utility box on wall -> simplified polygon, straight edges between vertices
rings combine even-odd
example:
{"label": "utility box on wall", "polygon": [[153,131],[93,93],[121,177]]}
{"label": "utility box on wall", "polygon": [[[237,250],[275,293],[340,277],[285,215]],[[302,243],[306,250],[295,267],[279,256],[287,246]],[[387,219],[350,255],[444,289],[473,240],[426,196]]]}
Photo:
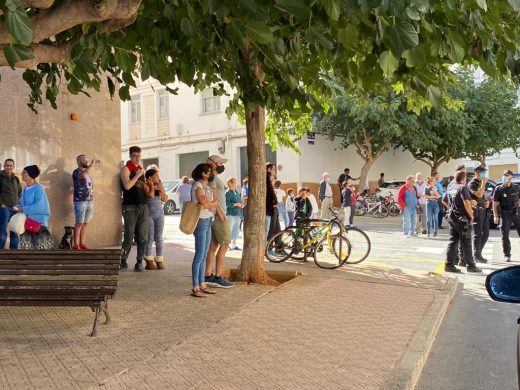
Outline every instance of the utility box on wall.
{"label": "utility box on wall", "polygon": [[38,181],[45,187],[50,204],[51,214],[49,228],[55,240],[59,242],[64,231],[63,226],[74,225],[72,187],[72,171],[77,168],[76,155],[85,154],[89,160],[93,158],[101,161],[91,168],[94,184],[94,212],[88,233],[88,245],[93,248],[121,245],[121,202],[119,178],[120,161],[120,106],[119,99],[112,100],[106,87],[99,93],[90,90],[91,98],[81,95],[71,95],[63,87],[57,99],[58,110],[54,110],[47,104],[36,107],[38,115],[31,111],[27,105],[30,90],[22,78],[22,71],[0,68],[1,79],[0,102],[2,109],[0,113],[0,155],[2,166],[5,158],[15,159],[15,171],[19,178],[24,166],[35,164],[39,166],[42,173]]}

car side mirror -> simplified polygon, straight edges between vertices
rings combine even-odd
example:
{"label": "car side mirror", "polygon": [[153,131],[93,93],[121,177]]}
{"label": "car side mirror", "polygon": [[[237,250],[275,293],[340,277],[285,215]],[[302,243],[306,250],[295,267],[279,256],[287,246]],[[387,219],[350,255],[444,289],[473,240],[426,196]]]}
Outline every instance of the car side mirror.
{"label": "car side mirror", "polygon": [[487,276],[485,284],[488,293],[493,300],[501,302],[520,303],[520,265],[517,265],[502,269],[496,271]]}

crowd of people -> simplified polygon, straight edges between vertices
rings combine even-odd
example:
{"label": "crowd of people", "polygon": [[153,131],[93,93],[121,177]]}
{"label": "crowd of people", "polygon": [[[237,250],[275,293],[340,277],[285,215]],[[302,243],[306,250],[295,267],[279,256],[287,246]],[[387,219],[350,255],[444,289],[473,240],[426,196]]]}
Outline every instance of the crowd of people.
{"label": "crowd of people", "polygon": [[[487,210],[492,208],[495,224],[500,220],[505,261],[511,261],[510,227],[514,226],[520,236],[520,217],[518,210],[520,187],[512,183],[513,172],[505,170],[502,184],[496,187],[491,199],[486,198],[487,169],[483,166],[474,167],[474,178],[466,184],[466,167],[460,164],[445,192],[438,172],[424,180],[422,172],[406,177],[406,182],[398,191],[397,200],[402,212],[404,237],[409,238],[422,234],[428,237],[436,237],[446,214],[449,227],[449,241],[445,266],[446,272],[460,272],[456,265],[466,266],[469,272],[481,272],[475,264],[488,262],[481,254],[489,235],[489,227],[486,216]],[[219,176],[224,172],[227,160],[214,154],[205,162],[197,165],[192,173],[193,184],[185,175],[177,189],[180,210],[186,202],[196,202],[202,207],[194,233],[195,249],[192,265],[192,296],[203,297],[217,292],[210,287],[230,288],[234,285],[222,275],[226,252],[233,250],[240,251],[237,241],[249,195],[249,184],[247,176],[239,189],[237,178],[229,177],[225,184]],[[121,169],[122,211],[124,226],[120,271],[128,268],[128,258],[133,242],[137,244],[135,271],[149,270],[164,269],[163,244],[164,214],[163,205],[168,199],[157,166],[148,166],[146,170],[140,166],[141,150],[137,145],[129,149],[129,159]],[[37,165],[24,167],[20,180],[14,173],[15,163],[13,159],[6,159],[0,175],[0,248],[4,248],[9,237],[9,249],[53,249],[55,245],[48,230],[48,223],[51,213],[45,189],[38,181],[40,170]],[[283,228],[304,223],[310,219],[332,219],[333,192],[328,171],[323,173],[319,186],[317,200],[308,187],[282,189],[282,182],[276,178],[276,165],[266,163],[266,198],[265,239],[269,240]],[[75,224],[72,250],[87,250],[87,229],[93,213],[93,181],[90,170],[95,160],[88,161],[84,154],[76,157],[77,167],[72,173]],[[354,184],[350,171],[347,167],[338,179],[344,225],[352,225],[359,193]],[[7,229],[9,221],[19,212],[26,216],[26,232],[20,235]],[[380,174],[378,185],[384,185],[384,173]]]}

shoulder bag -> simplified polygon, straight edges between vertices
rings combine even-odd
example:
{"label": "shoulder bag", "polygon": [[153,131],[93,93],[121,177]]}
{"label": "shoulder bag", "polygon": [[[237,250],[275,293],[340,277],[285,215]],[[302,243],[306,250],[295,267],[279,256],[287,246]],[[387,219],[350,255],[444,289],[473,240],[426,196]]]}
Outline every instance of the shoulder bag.
{"label": "shoulder bag", "polygon": [[189,235],[195,231],[202,209],[202,205],[197,202],[190,201],[188,202],[184,202],[183,204],[180,223],[179,227],[182,232]]}

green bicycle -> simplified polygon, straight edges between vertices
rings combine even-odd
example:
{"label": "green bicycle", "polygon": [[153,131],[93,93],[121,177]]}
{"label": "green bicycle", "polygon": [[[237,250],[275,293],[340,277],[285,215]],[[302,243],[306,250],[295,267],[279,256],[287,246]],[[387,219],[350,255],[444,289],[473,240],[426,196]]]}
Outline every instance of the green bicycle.
{"label": "green bicycle", "polygon": [[[296,227],[290,227],[272,237],[267,243],[265,253],[267,258],[270,262],[279,263],[291,258],[302,258],[305,260],[308,255],[312,254],[315,263],[318,267],[328,269],[334,269],[339,267],[347,261],[351,251],[351,246],[347,238],[342,234],[333,234],[337,225],[334,219],[330,221],[314,220],[307,220],[306,223]],[[320,225],[312,225],[317,222]]]}

